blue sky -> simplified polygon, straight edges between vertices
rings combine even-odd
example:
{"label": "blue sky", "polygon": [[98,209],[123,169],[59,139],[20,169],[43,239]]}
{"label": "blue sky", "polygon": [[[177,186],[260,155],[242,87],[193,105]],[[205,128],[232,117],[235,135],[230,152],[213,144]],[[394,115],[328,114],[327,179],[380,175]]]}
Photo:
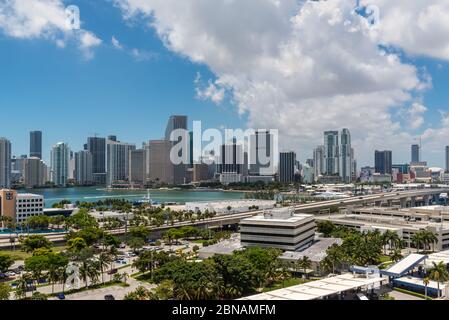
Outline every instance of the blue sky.
{"label": "blue sky", "polygon": [[[75,151],[81,149],[87,137],[96,133],[102,136],[117,135],[120,140],[140,145],[144,141],[162,137],[168,117],[172,114],[186,114],[190,120],[201,120],[206,128],[245,128],[248,123],[282,130],[295,128],[286,134],[280,146],[298,151],[301,160],[312,157],[312,148],[322,141],[322,130],[349,127],[353,133],[359,165],[372,164],[373,149],[393,149],[395,162],[409,161],[409,147],[419,135],[425,135],[423,157],[432,165],[444,166],[443,146],[449,144],[446,127],[442,122],[442,112],[448,111],[449,91],[449,59],[433,54],[421,54],[409,44],[399,43],[400,66],[394,66],[391,73],[380,73],[376,78],[392,77],[384,81],[394,83],[398,79],[418,77],[423,84],[422,74],[430,75],[432,86],[421,91],[415,86],[403,85],[380,92],[378,96],[393,100],[392,105],[383,105],[376,110],[376,100],[371,106],[363,102],[359,114],[369,114],[369,124],[357,123],[351,118],[321,118],[326,112],[317,111],[318,117],[302,118],[307,111],[302,105],[307,103],[296,97],[287,97],[288,88],[274,100],[283,99],[278,116],[268,105],[273,99],[257,98],[267,92],[261,84],[267,84],[278,91],[292,82],[284,84],[273,69],[266,73],[257,73],[258,67],[246,67],[258,58],[257,48],[246,50],[231,42],[248,32],[248,39],[257,39],[250,28],[259,24],[256,18],[248,23],[248,30],[233,31],[234,21],[224,15],[245,11],[235,5],[221,15],[217,25],[202,27],[201,23],[214,23],[213,15],[189,17],[187,12],[185,21],[170,21],[169,13],[184,9],[173,1],[146,0],[153,8],[158,25],[150,27],[153,17],[149,17],[144,7],[136,7],[132,19],[124,19],[125,13],[113,1],[75,0],[60,2],[65,5],[76,4],[81,10],[82,29],[93,33],[102,43],[92,49],[93,56],[87,57],[74,41],[66,41],[64,48],[57,46],[53,38],[42,32],[37,36],[17,37],[0,24],[0,109],[9,121],[2,121],[0,135],[12,140],[14,155],[27,154],[29,130],[42,130],[44,134],[44,155],[48,161],[50,147],[61,140],[67,142]],[[187,33],[194,19],[207,36],[189,41],[172,42],[167,48],[156,31],[168,36],[180,26]],[[206,83],[210,78],[213,90],[226,89],[226,97],[217,103],[196,97],[195,78],[199,72]],[[207,46],[201,47],[201,38],[211,38],[228,50],[237,63],[242,62],[242,69],[231,67],[216,57],[221,53]],[[322,96],[313,100],[318,109],[327,111],[329,92],[323,92]],[[283,23],[273,20],[273,33],[286,34]],[[338,73],[341,69],[324,62],[325,69],[319,72]],[[410,108],[414,103],[425,106],[425,111],[413,113]],[[260,37],[263,48],[270,47],[272,39]],[[260,16],[269,20],[271,11],[263,12],[265,6],[260,6]],[[292,81],[311,83],[315,80],[297,76]],[[408,99],[396,98],[398,89],[409,94]],[[236,93],[240,108],[229,99],[231,92]],[[113,36],[120,42],[122,49],[118,49],[110,42]],[[206,2],[189,0],[182,4],[194,6]],[[195,62],[197,52],[204,53],[203,63]],[[307,94],[310,89],[300,83],[298,92]],[[360,58],[356,48],[366,44],[359,44],[352,49],[355,58]],[[412,128],[410,123],[421,118],[423,123]],[[322,26],[323,41],[330,43],[323,35],[330,31]],[[413,66],[417,72],[403,69],[403,65]],[[385,62],[369,57],[376,66]],[[355,94],[347,101],[358,101],[359,94]],[[311,30],[316,30],[314,19],[309,22]],[[264,21],[260,23],[265,29],[272,24]],[[304,45],[303,52],[314,51]],[[231,6],[228,1],[216,0],[221,3]],[[353,86],[350,75],[347,87]],[[120,4],[129,0],[113,0]],[[348,69],[352,69],[351,62],[347,61]],[[396,122],[401,127],[392,129]],[[32,0],[44,3],[49,0]],[[336,94],[333,101],[340,101]],[[358,80],[358,73],[352,76]],[[268,65],[260,65],[261,70]]]}
{"label": "blue sky", "polygon": [[[115,134],[123,141],[135,143],[139,146],[144,141],[161,138],[164,134],[166,123],[171,114],[187,114],[190,121],[200,120],[208,127],[232,126],[241,127],[245,121],[235,113],[235,107],[226,104],[219,107],[210,102],[196,99],[194,82],[197,72],[207,76],[210,72],[207,67],[192,62],[168,51],[150,29],[124,22],[118,8],[88,0],[76,2],[82,13],[83,28],[93,30],[104,42],[96,51],[94,59],[88,60],[72,45],[65,48],[57,48],[53,43],[41,39],[31,40],[16,39],[0,35],[0,89],[0,109],[7,113],[9,120],[0,129],[0,135],[9,138],[13,144],[13,154],[18,155],[28,153],[29,144],[28,139],[30,130],[43,130],[44,155],[48,160],[50,147],[59,141],[68,142],[73,150],[81,149],[88,136],[97,133],[103,136]],[[114,35],[124,46],[148,53],[151,57],[141,60],[134,58],[128,51],[115,49],[110,42]]]}

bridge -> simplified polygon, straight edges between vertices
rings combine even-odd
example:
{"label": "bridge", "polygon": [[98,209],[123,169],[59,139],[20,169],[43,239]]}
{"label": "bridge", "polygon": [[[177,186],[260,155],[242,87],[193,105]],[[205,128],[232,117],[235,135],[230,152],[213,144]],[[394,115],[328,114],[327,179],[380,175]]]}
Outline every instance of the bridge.
{"label": "bridge", "polygon": [[[442,193],[449,193],[449,186],[443,188],[421,189],[410,191],[394,192],[352,197],[334,200],[324,201],[298,205],[294,207],[295,213],[303,213],[316,214],[330,209],[356,205],[366,205],[373,204],[378,207],[384,204],[391,207],[395,202],[403,208],[421,205],[428,205]],[[216,216],[210,219],[192,222],[190,221],[177,222],[172,225],[154,226],[149,227],[152,232],[152,236],[157,237],[166,231],[172,228],[178,228],[186,226],[191,226],[203,228],[216,228],[229,225],[236,225],[243,219],[264,213],[263,209],[241,213],[233,213]],[[65,239],[65,234],[47,234],[46,237],[53,242],[63,242]],[[0,247],[11,247],[9,235],[4,235],[0,240]],[[119,229],[108,231],[111,235],[125,235],[125,228]]]}

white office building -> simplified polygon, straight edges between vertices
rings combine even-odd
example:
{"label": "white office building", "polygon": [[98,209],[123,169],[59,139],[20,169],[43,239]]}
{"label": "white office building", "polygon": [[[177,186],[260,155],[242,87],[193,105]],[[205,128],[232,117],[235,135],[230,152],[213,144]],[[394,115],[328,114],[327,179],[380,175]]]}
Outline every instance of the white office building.
{"label": "white office building", "polygon": [[262,247],[277,248],[286,251],[295,251],[313,242],[316,228],[315,220],[313,215],[305,214],[294,214],[291,208],[286,208],[282,209],[275,209],[264,214],[245,219],[240,222],[241,244],[246,247],[254,247],[258,246]]}
{"label": "white office building", "polygon": [[40,195],[30,194],[17,194],[16,201],[16,222],[21,223],[25,222],[29,218],[35,216],[39,216],[44,214],[44,197]]}

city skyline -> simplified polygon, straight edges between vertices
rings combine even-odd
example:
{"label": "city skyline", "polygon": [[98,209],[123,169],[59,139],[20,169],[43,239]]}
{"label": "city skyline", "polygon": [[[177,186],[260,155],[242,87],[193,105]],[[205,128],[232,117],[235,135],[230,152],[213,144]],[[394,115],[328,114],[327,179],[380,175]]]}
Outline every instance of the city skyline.
{"label": "city skyline", "polygon": [[[422,156],[431,165],[445,167],[444,147],[449,137],[447,108],[449,93],[446,89],[449,78],[447,71],[449,57],[441,45],[428,52],[418,42],[418,38],[430,38],[426,30],[416,30],[409,44],[387,37],[379,39],[375,37],[376,30],[367,30],[363,22],[354,19],[352,2],[339,0],[331,3],[286,1],[276,7],[272,1],[264,0],[257,6],[261,14],[252,16],[252,0],[247,3],[220,1],[215,5],[186,1],[181,7],[170,1],[164,5],[154,0],[147,1],[147,6],[125,0],[117,0],[115,7],[108,2],[72,1],[81,11],[81,29],[73,33],[60,25],[57,15],[64,12],[64,2],[58,1],[42,1],[42,11],[23,12],[11,0],[0,5],[7,14],[0,26],[0,65],[5,75],[0,81],[3,91],[0,107],[7,108],[11,118],[24,120],[4,122],[0,134],[13,141],[13,155],[27,154],[29,130],[44,130],[44,158],[48,162],[51,145],[64,140],[75,150],[82,150],[85,137],[98,133],[105,137],[112,133],[134,143],[162,137],[166,118],[172,114],[187,114],[191,120],[201,120],[212,128],[256,128],[279,129],[283,143],[281,150],[294,150],[302,162],[311,157],[313,148],[322,143],[321,131],[350,128],[355,155],[360,164],[371,164],[374,150],[392,150],[395,163],[409,161],[410,145],[422,138]],[[395,19],[395,5],[374,0],[383,14],[378,26],[384,35],[395,33],[391,27]],[[418,5],[402,4],[401,12],[406,12],[412,21],[432,3]],[[324,37],[307,41],[310,29],[318,28]],[[333,44],[346,54],[336,56],[327,51]],[[247,25],[235,24],[230,16],[252,21]],[[329,23],[333,12],[342,12],[333,27]],[[303,4],[309,14],[306,26],[298,23],[305,17]],[[352,23],[357,32],[349,32],[345,19]],[[25,28],[34,21],[44,21],[33,29]],[[359,46],[341,47],[342,43],[357,42]],[[181,38],[174,37],[178,29],[185,30]],[[222,21],[221,27],[213,28],[212,21]],[[213,39],[216,47],[203,42],[207,38]],[[217,7],[223,8],[222,16],[215,16]],[[182,16],[181,12],[189,12],[195,16]],[[156,23],[149,26],[148,21],[154,18]],[[55,14],[42,16],[46,10]],[[378,42],[388,47],[380,50]],[[261,20],[260,16],[266,17],[271,23]],[[253,43],[250,39],[260,39],[260,43]]]}

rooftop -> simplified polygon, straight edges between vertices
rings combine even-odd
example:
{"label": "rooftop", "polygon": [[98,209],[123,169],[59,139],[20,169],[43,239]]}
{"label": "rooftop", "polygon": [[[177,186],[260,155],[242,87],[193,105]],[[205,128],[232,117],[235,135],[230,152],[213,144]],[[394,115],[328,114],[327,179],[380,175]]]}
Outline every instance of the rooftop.
{"label": "rooftop", "polygon": [[376,286],[388,280],[379,276],[369,277],[348,273],[342,275],[331,277],[316,281],[314,281],[299,285],[247,297],[240,299],[243,300],[315,300],[343,292],[359,288]]}
{"label": "rooftop", "polygon": [[342,244],[342,240],[338,238],[320,238],[315,241],[311,246],[304,249],[304,250],[293,252],[295,251],[287,251],[283,253],[280,257],[280,259],[291,260],[300,260],[305,256],[309,258],[313,262],[320,262],[327,256],[326,252],[328,248],[335,244],[340,245]]}
{"label": "rooftop", "polygon": [[242,223],[247,222],[263,222],[267,221],[274,222],[283,222],[296,223],[313,217],[313,215],[307,214],[296,214],[288,208],[286,209],[277,209],[268,211],[264,214],[262,214],[248,218],[242,220]]}
{"label": "rooftop", "polygon": [[235,251],[240,250],[244,247],[241,245],[240,238],[240,234],[235,234],[231,236],[231,238],[220,242],[214,245],[209,246],[201,248],[198,253],[220,254],[224,255],[228,254],[232,254]]}

